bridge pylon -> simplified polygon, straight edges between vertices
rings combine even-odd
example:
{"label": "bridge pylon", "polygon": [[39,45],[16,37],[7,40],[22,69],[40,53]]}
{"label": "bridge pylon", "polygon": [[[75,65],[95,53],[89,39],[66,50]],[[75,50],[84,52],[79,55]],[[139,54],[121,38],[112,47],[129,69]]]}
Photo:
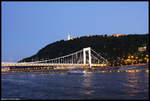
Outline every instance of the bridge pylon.
{"label": "bridge pylon", "polygon": [[90,68],[91,68],[92,64],[91,59],[91,47],[86,47],[88,48],[83,48],[83,64],[86,64],[86,56],[87,58],[86,52],[88,52],[88,60]]}

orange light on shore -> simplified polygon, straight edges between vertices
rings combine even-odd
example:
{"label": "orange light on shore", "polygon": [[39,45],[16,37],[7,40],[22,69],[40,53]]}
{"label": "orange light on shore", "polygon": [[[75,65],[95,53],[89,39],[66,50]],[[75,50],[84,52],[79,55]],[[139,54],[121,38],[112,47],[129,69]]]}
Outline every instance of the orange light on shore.
{"label": "orange light on shore", "polygon": [[141,70],[136,70],[134,71],[139,72]]}
{"label": "orange light on shore", "polygon": [[130,56],[128,56],[128,59],[130,59]]}
{"label": "orange light on shore", "polygon": [[147,57],[149,57],[148,53],[146,56]]}
{"label": "orange light on shore", "polygon": [[149,72],[148,68],[146,71],[147,72]]}
{"label": "orange light on shore", "polygon": [[138,59],[137,55],[135,58]]}
{"label": "orange light on shore", "polygon": [[139,70],[126,70],[126,72],[132,73],[137,72],[139,72]]}

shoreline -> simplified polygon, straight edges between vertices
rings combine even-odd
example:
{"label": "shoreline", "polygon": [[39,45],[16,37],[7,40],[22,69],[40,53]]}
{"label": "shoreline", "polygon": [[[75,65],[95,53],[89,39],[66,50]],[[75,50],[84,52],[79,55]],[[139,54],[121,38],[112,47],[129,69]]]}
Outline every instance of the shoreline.
{"label": "shoreline", "polygon": [[[100,71],[105,72],[111,72],[115,71],[113,72],[118,71],[118,69],[122,68],[135,67],[142,66],[146,66],[148,69],[149,65],[147,64],[134,64],[132,65],[127,65],[112,67],[94,67],[90,69],[91,68],[84,68],[86,69],[82,68],[78,68],[78,70],[82,70],[80,71],[84,70],[88,72],[102,72]],[[70,70],[73,70],[71,69],[60,69],[48,70],[44,69],[46,70],[42,69],[40,70],[22,70],[24,71],[16,70],[2,71],[1,72],[2,74],[9,73],[66,73]]]}
{"label": "shoreline", "polygon": [[136,66],[134,67],[141,66],[148,66],[149,68],[149,64],[143,63],[141,64],[136,64],[128,65],[116,66],[117,67],[121,67],[119,68],[125,67],[129,67]]}

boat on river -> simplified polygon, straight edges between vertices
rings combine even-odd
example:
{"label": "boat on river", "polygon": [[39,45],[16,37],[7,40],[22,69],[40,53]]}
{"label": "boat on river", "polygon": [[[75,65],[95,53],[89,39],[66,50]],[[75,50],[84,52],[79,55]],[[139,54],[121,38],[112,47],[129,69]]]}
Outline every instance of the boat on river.
{"label": "boat on river", "polygon": [[84,70],[69,70],[68,72],[69,74],[72,73],[70,74],[74,73],[80,74],[84,74],[88,73]]}

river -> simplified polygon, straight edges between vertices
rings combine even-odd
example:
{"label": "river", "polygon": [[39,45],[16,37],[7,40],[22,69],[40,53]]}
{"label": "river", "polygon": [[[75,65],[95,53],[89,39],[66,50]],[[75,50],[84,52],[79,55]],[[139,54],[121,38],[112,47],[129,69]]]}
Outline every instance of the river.
{"label": "river", "polygon": [[4,100],[10,99],[15,100],[30,100],[38,99],[42,100],[63,99],[61,100],[70,99],[98,99],[102,100],[117,99],[149,99],[149,72],[147,72],[148,67],[137,72],[92,72],[85,74],[79,74],[57,73],[22,73],[24,72],[16,73],[2,73],[2,79],[1,77],[2,85],[2,89],[1,91],[2,95],[1,99]]}

